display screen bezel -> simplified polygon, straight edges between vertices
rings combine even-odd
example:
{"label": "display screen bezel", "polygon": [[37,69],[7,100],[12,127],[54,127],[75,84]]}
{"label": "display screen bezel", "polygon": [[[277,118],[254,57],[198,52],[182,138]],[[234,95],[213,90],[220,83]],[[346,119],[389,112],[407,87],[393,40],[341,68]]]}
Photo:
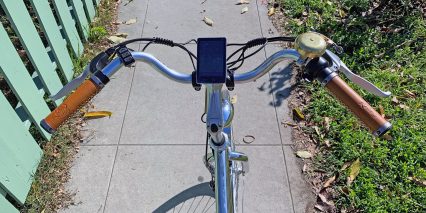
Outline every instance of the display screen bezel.
{"label": "display screen bezel", "polygon": [[[197,83],[201,84],[220,83],[225,83],[226,79],[226,38],[222,37],[216,38],[198,38],[197,43],[197,66],[196,79]],[[219,65],[215,62],[211,62],[215,59],[220,59],[224,62]],[[210,49],[206,48],[209,44],[214,46],[215,50]],[[212,72],[208,72],[209,69],[216,69]],[[208,60],[209,57],[212,60]],[[211,74],[214,72],[214,75]]]}

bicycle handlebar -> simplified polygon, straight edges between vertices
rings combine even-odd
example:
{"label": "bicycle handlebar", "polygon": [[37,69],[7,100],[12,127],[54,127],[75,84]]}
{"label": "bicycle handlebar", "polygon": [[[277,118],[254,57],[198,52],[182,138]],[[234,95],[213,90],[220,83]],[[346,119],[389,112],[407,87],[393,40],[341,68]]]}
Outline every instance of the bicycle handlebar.
{"label": "bicycle handlebar", "polygon": [[[312,73],[316,73],[319,80],[324,83],[325,87],[338,99],[373,132],[374,135],[381,136],[391,128],[391,124],[387,121],[378,113],[360,96],[352,89],[334,72],[328,69],[324,58],[320,57],[312,60],[307,64],[307,69],[311,69]],[[106,66],[102,70],[97,72],[90,80],[87,80],[57,108],[41,121],[41,126],[51,134],[64,122],[82,105],[90,99],[94,95],[108,82],[110,77],[124,65],[120,58],[115,58]],[[293,49],[286,49],[277,52],[268,58],[254,70],[239,74],[235,74],[234,79],[234,83],[245,83],[253,81],[259,78],[268,72],[277,64],[285,59],[292,59],[299,63],[303,62],[298,51]],[[180,83],[192,84],[192,74],[187,74],[179,72],[169,68],[160,61],[150,54],[142,52],[133,52],[132,57],[137,61],[145,62],[167,78]]]}

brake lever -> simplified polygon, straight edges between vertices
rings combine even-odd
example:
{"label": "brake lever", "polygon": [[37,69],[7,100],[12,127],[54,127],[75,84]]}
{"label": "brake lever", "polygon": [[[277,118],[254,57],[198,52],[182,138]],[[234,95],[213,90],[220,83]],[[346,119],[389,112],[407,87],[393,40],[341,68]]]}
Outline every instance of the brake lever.
{"label": "brake lever", "polygon": [[101,70],[108,64],[109,58],[112,54],[112,53],[108,48],[108,50],[99,54],[91,60],[91,62],[87,65],[82,73],[74,79],[67,83],[63,88],[59,90],[56,94],[49,97],[50,100],[55,101],[69,94],[74,90],[80,85],[81,85],[86,78],[89,77],[99,70]]}
{"label": "brake lever", "polygon": [[354,73],[341,61],[339,57],[332,52],[328,50],[326,50],[326,54],[328,55],[336,69],[343,73],[348,79],[362,88],[371,93],[379,97],[388,97],[392,94],[391,93],[390,91],[383,91],[376,86],[372,83],[358,75]]}

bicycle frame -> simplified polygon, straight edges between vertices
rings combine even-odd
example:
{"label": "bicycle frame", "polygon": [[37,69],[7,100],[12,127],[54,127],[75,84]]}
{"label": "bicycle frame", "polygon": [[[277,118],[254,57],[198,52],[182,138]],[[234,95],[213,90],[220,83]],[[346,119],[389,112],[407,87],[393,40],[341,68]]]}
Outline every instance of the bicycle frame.
{"label": "bicycle frame", "polygon": [[[236,212],[237,202],[237,176],[241,174],[238,173],[235,161],[247,161],[248,157],[244,154],[235,151],[235,146],[232,140],[232,131],[233,107],[231,103],[228,91],[226,89],[222,89],[223,85],[221,84],[211,84],[206,86],[206,107],[207,121],[206,119],[207,131],[211,134],[209,144],[214,153],[215,167],[214,173],[215,177],[215,187],[216,211],[221,213]],[[216,124],[219,127],[216,132],[211,131],[211,126]]]}

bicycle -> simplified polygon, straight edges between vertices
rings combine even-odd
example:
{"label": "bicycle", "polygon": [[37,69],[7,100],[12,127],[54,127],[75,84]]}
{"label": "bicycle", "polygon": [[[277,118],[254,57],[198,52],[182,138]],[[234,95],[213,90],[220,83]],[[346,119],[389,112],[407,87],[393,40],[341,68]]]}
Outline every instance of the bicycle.
{"label": "bicycle", "polygon": [[[232,123],[234,111],[229,92],[235,88],[235,84],[252,82],[265,74],[284,59],[291,59],[301,66],[305,66],[304,78],[310,81],[317,79],[324,86],[370,129],[375,136],[381,136],[391,129],[392,125],[384,118],[338,76],[338,72],[343,72],[347,78],[368,91],[380,97],[388,97],[391,92],[384,92],[366,80],[350,71],[337,55],[326,48],[331,45],[337,52],[342,51],[340,47],[323,35],[312,32],[308,32],[295,37],[283,37],[259,38],[243,43],[234,43],[226,44],[226,38],[201,38],[183,43],[176,43],[170,40],[159,38],[143,38],[129,40],[114,46],[101,53],[90,62],[84,73],[68,84],[51,99],[58,99],[77,88],[69,97],[46,117],[41,122],[42,127],[50,133],[54,133],[58,127],[70,117],[76,110],[104,87],[112,76],[123,66],[130,66],[138,60],[149,64],[161,74],[170,79],[183,84],[191,84],[196,91],[200,91],[203,85],[205,89],[205,112],[202,116],[205,120],[207,132],[206,141],[206,152],[204,158],[204,162],[212,177],[210,184],[215,193],[216,205],[216,212],[236,212],[237,208],[239,176],[247,173],[246,163],[249,157],[243,153],[236,151],[232,136]],[[191,60],[194,70],[191,74],[184,74],[169,68],[153,56],[144,52],[135,52],[127,48],[127,44],[141,41],[148,42],[142,51],[152,44],[161,44],[173,47],[178,47],[187,52]],[[240,74],[236,73],[246,59],[263,49],[268,42],[291,42],[295,43],[295,49],[284,49],[275,53],[253,70]],[[188,50],[185,45],[191,42],[197,43],[197,55]],[[235,51],[226,58],[226,49],[230,46],[241,46]],[[246,56],[246,51],[256,46],[261,46]],[[208,153],[208,145],[212,151],[209,157]],[[239,52],[240,56],[236,59],[232,60]],[[193,60],[198,62],[196,67]],[[87,75],[91,77],[86,80]]]}

